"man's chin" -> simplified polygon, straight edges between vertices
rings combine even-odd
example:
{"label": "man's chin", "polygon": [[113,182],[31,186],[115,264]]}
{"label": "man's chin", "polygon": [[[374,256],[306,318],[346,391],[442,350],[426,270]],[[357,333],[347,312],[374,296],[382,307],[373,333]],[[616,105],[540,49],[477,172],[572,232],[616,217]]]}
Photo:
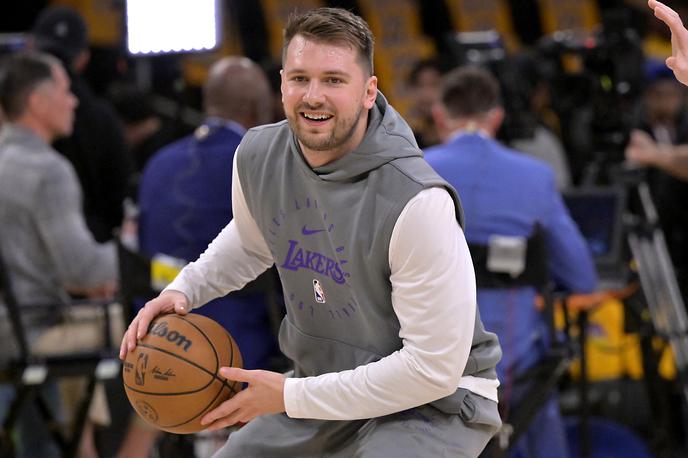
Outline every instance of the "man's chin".
{"label": "man's chin", "polygon": [[320,141],[313,141],[310,139],[305,141],[301,137],[300,140],[301,144],[307,148],[312,151],[327,151],[332,150],[333,146],[331,142],[322,140]]}
{"label": "man's chin", "polygon": [[71,136],[73,132],[73,128],[68,128],[70,129],[66,129],[60,132],[57,132],[55,136],[55,139],[59,139],[64,138]]}
{"label": "man's chin", "polygon": [[314,133],[310,132],[305,134],[302,132],[297,133],[297,137],[302,145],[311,150],[315,151],[319,151],[328,150],[332,148],[332,143],[331,134],[323,132],[321,133]]}

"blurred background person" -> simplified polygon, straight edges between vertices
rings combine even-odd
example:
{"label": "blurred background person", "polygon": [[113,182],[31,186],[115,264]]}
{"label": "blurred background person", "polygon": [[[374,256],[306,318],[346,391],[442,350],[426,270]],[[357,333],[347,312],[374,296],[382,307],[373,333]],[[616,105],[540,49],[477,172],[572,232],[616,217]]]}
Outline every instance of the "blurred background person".
{"label": "blurred background person", "polygon": [[407,84],[410,92],[411,106],[409,114],[409,120],[418,145],[422,148],[435,145],[441,142],[431,112],[432,107],[438,100],[442,75],[445,71],[437,59],[424,59],[415,63],[409,74]]}
{"label": "blurred background person", "polygon": [[[165,254],[189,262],[196,259],[232,218],[231,199],[231,176],[234,152],[247,129],[269,122],[272,116],[270,88],[266,76],[257,64],[245,57],[225,57],[216,62],[211,68],[203,91],[206,120],[193,134],[165,147],[154,155],[144,170],[139,191],[139,242],[141,252],[151,257],[157,254]],[[233,295],[217,300],[198,309],[198,313],[207,314],[220,323],[232,334],[242,350],[245,367],[252,368],[266,367],[274,353],[274,340],[267,316],[263,291],[257,294]]]}
{"label": "blurred background person", "polygon": [[631,163],[648,167],[646,178],[656,205],[661,227],[664,233],[679,285],[682,290],[684,300],[688,299],[688,212],[685,203],[688,199],[688,139],[688,112],[686,104],[686,88],[674,76],[669,68],[663,62],[648,61],[646,74],[647,78],[647,85],[642,95],[642,115],[640,128],[632,132],[630,141],[625,151],[626,157]]}
{"label": "blurred background person", "polygon": [[112,239],[114,229],[120,226],[123,216],[123,203],[132,168],[127,156],[122,127],[112,107],[94,95],[82,75],[89,63],[88,32],[85,21],[77,11],[67,6],[49,6],[43,10],[36,20],[31,31],[37,49],[53,55],[61,60],[71,79],[71,89],[79,102],[75,115],[74,126],[71,134],[55,143],[55,148],[71,162],[77,174],[83,193],[83,207],[88,227],[98,242]]}
{"label": "blurred background person", "polygon": [[[90,321],[79,324],[66,322],[63,327],[60,304],[69,304],[71,291],[89,297],[112,297],[116,288],[117,274],[115,244],[97,244],[86,225],[81,204],[81,189],[72,165],[49,145],[53,140],[71,133],[77,99],[71,91],[67,73],[56,58],[43,54],[14,54],[4,59],[0,71],[0,104],[6,117],[0,133],[0,221],[3,229],[0,233],[0,251],[19,304],[52,305],[56,307],[41,309],[25,317],[32,352],[36,354],[52,354],[97,348],[103,345],[102,324]],[[19,456],[32,457],[58,456],[58,451],[32,402],[19,416]],[[93,456],[95,449],[90,423],[82,437],[81,456]],[[5,384],[0,391],[3,418],[14,394],[12,387]],[[53,408],[60,412],[60,400],[53,382],[46,385]],[[106,408],[101,386],[93,400],[101,403],[99,409]]]}
{"label": "blurred background person", "polygon": [[[147,163],[140,181],[139,194],[139,242],[141,252],[150,258],[162,254],[175,258],[181,266],[196,259],[232,218],[231,197],[231,179],[234,153],[247,129],[273,121],[272,94],[266,75],[257,64],[245,57],[224,57],[212,65],[203,89],[203,97],[206,119],[193,133],[161,149]],[[271,280],[274,271],[270,270],[258,280],[240,291],[210,302],[194,312],[208,316],[223,325],[235,339],[241,351],[245,369],[273,369],[280,355],[276,340],[276,327],[271,319],[275,307],[276,295]],[[120,456],[130,458],[139,449],[133,434],[131,440],[123,445]]]}
{"label": "blurred background person", "polygon": [[156,112],[152,94],[137,87],[133,84],[120,83],[112,86],[109,91],[109,98],[112,102],[118,117],[123,126],[129,161],[133,166],[127,196],[136,199],[138,184],[142,173],[147,163],[154,154],[164,146],[179,138],[175,125]]}
{"label": "blurred background person", "polygon": [[563,145],[556,132],[558,128],[558,121],[550,106],[550,88],[535,59],[528,54],[522,53],[510,59],[512,63],[508,77],[519,90],[520,94],[509,94],[523,98],[523,112],[512,114],[521,118],[518,122],[525,127],[510,140],[509,145],[519,152],[528,154],[549,164],[555,172],[557,188],[563,190],[571,186],[572,182],[567,156]]}
{"label": "blurred background person", "polygon": [[[439,102],[433,107],[433,113],[443,144],[426,149],[426,161],[459,192],[466,217],[466,238],[476,263],[475,250],[487,245],[492,236],[531,237],[539,225],[544,233],[550,277],[563,289],[573,292],[590,292],[596,287],[596,275],[594,265],[585,241],[570,217],[555,184],[555,175],[547,164],[505,147],[494,139],[504,117],[498,81],[486,70],[475,67],[464,67],[451,72],[444,77]],[[501,393],[500,404],[504,421],[509,421],[508,410],[519,406],[528,388],[528,382],[516,384],[516,380],[543,359],[550,344],[548,323],[535,306],[536,292],[535,287],[519,284],[504,288],[480,287],[482,274],[489,268],[476,264],[478,308],[486,328],[498,334],[504,355],[497,366]],[[568,457],[568,447],[556,394],[554,392],[543,407],[537,412],[528,429],[517,443],[512,457]]]}

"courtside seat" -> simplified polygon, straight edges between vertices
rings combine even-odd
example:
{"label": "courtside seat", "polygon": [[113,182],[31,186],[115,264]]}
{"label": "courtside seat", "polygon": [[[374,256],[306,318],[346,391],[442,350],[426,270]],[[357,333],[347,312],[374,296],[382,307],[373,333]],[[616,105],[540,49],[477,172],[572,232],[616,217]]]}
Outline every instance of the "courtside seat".
{"label": "courtside seat", "polygon": [[[121,318],[121,309],[118,304],[104,301],[96,302],[91,300],[64,304],[36,305],[18,303],[0,252],[0,318],[2,327],[0,335],[0,382],[11,384],[16,391],[0,429],[0,456],[14,457],[14,446],[12,436],[20,411],[31,402],[35,403],[55,442],[59,446],[64,457],[75,456],[98,381],[113,378],[120,372],[120,364],[112,344],[113,323]],[[41,388],[50,380],[61,381],[67,377],[85,376],[87,383],[75,408],[71,424],[63,424],[52,410]],[[90,337],[83,334],[85,329],[95,335],[94,339],[102,341],[102,345],[96,348],[79,345],[80,340]],[[45,324],[46,317],[55,317],[55,327],[45,328],[45,334],[37,335],[35,324]],[[50,345],[47,340],[58,341],[63,351],[56,351],[58,345]],[[89,321],[96,321],[103,326],[82,326]]]}

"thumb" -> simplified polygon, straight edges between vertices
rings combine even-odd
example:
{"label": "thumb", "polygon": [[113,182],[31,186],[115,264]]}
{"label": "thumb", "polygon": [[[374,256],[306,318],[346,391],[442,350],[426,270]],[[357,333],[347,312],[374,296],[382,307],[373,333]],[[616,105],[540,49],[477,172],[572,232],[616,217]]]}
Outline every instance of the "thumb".
{"label": "thumb", "polygon": [[231,367],[221,367],[219,373],[224,377],[229,380],[249,383],[253,381],[252,373],[249,371],[241,368]]}
{"label": "thumb", "polygon": [[190,307],[187,301],[183,300],[177,300],[179,301],[175,301],[174,307],[175,313],[179,314],[180,315],[185,315],[189,313],[190,309]]}
{"label": "thumb", "polygon": [[671,70],[675,70],[674,65],[675,67],[676,60],[677,59],[673,56],[666,58],[666,64]]}

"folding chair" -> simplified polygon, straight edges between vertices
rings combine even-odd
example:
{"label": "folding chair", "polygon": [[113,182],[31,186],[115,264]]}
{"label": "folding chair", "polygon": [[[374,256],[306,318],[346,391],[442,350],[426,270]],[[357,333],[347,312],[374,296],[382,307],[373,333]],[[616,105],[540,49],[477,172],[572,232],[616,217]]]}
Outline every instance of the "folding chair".
{"label": "folding chair", "polygon": [[160,290],[153,288],[151,280],[151,260],[139,252],[132,249],[126,246],[122,243],[121,237],[115,237],[117,243],[118,263],[120,282],[119,297],[122,304],[125,309],[125,315],[127,318],[127,323],[132,320],[136,300],[148,300],[157,296],[160,292]]}
{"label": "folding chair", "polygon": [[[15,455],[15,449],[12,439],[12,434],[20,413],[25,406],[35,403],[53,439],[64,457],[72,457],[76,455],[97,381],[113,378],[119,373],[120,365],[111,345],[110,309],[111,303],[87,301],[64,304],[38,305],[19,303],[13,291],[9,273],[0,252],[0,307],[7,316],[5,332],[11,333],[13,337],[12,342],[14,349],[0,360],[0,382],[11,384],[15,389],[15,394],[0,430],[0,455],[10,457]],[[95,350],[73,352],[49,356],[39,355],[33,352],[28,338],[31,316],[40,313],[61,314],[67,309],[82,310],[95,307],[102,315],[104,343],[102,347]],[[64,428],[51,410],[42,389],[49,380],[55,380],[75,376],[86,376],[87,386],[76,409],[71,428]]]}

